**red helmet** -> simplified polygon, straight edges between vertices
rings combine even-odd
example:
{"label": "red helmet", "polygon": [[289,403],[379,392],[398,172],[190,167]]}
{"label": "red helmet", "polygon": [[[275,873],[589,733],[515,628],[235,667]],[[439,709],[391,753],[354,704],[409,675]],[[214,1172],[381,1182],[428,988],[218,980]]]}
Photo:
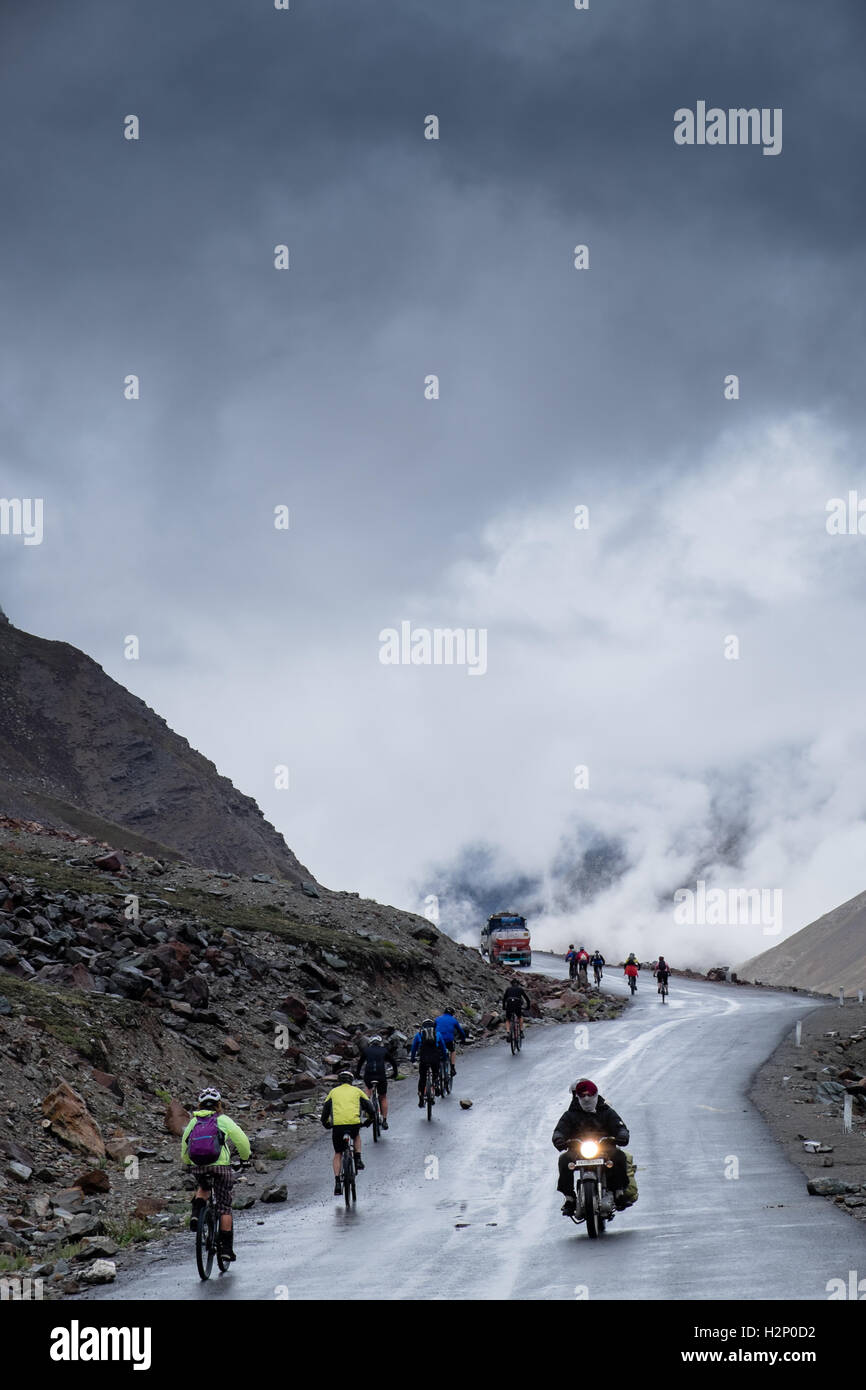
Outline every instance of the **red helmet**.
{"label": "red helmet", "polygon": [[598,1094],[598,1088],[592,1081],[585,1078],[581,1078],[572,1084],[571,1091],[575,1096],[592,1096]]}

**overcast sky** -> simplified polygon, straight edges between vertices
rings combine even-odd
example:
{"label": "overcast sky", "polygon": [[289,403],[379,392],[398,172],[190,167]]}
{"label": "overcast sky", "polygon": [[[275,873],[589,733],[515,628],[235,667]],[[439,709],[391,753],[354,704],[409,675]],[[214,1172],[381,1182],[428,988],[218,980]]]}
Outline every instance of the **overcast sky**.
{"label": "overcast sky", "polygon": [[[268,0],[44,0],[0,6],[1,345],[0,496],[44,498],[44,543],[0,535],[1,603],[16,626],[81,646],[251,794],[321,881],[414,908],[436,892],[443,927],[469,933],[493,906],[526,909],[540,943],[668,953],[676,964],[745,959],[866,887],[864,536],[829,536],[826,502],[859,487],[864,499],[863,4],[804,0],[592,0],[586,12],[563,0],[297,0],[283,13]],[[671,895],[701,877],[711,885],[784,891],[784,927],[675,925]],[[381,664],[379,632],[401,623],[487,630],[487,670]],[[783,148],[676,146],[673,112],[697,105],[783,109]],[[575,244],[590,246],[589,270],[573,269]],[[290,270],[274,269],[274,246],[290,246]],[[140,376],[141,399],[123,399],[128,373]],[[276,505],[292,509],[289,531],[273,528]],[[140,660],[123,659],[126,635],[140,637]],[[140,117],[140,139],[123,139],[126,115]],[[289,790],[274,788],[275,765],[289,765]],[[438,374],[440,399],[424,399],[424,379]],[[740,399],[724,399],[728,373],[740,377]],[[439,141],[423,138],[428,114],[440,118]],[[589,506],[589,529],[573,527],[577,505]],[[574,766],[588,767],[589,787],[574,788]],[[724,658],[728,635],[739,637],[739,660]]]}

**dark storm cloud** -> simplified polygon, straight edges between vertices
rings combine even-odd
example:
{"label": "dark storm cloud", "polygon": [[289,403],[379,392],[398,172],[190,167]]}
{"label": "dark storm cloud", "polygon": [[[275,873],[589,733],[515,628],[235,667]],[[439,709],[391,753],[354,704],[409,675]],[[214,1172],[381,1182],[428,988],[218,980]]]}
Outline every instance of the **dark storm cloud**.
{"label": "dark storm cloud", "polygon": [[[402,783],[401,758],[417,759],[433,724],[443,767],[466,712],[426,694],[387,702],[367,674],[380,629],[429,604],[460,606],[455,560],[495,575],[471,619],[482,625],[502,594],[499,635],[515,642],[532,720],[558,643],[604,647],[614,686],[636,594],[622,576],[633,555],[650,568],[669,560],[664,503],[703,458],[732,469],[738,446],[712,453],[722,430],[739,430],[779,470],[781,451],[765,447],[762,425],[808,410],[854,459],[862,417],[862,5],[790,0],[596,0],[581,14],[565,0],[296,0],[285,15],[263,0],[80,0],[5,8],[2,22],[3,333],[0,355],[2,494],[46,497],[46,543],[26,552],[5,546],[4,604],[15,623],[82,644],[259,796],[286,737],[309,747],[304,813],[266,807],[313,870],[358,874],[357,807],[321,769],[369,742],[365,777],[385,818],[409,802],[428,829],[429,850],[402,839],[405,881],[451,852],[416,782]],[[591,609],[568,610],[569,560],[527,613],[524,593],[558,539],[553,520],[532,518],[542,540],[512,585],[509,538],[481,543],[490,521],[545,512],[566,517],[578,500],[605,506],[607,580]],[[675,147],[673,112],[696,103],[784,108],[784,151]],[[680,623],[675,591],[684,574],[709,614],[724,623],[733,592],[744,620],[768,600],[761,587],[743,597],[727,560],[708,579],[696,557],[659,579],[658,602]],[[559,810],[521,861],[518,878],[570,881]],[[730,863],[756,830],[730,806],[706,815],[711,852]],[[679,544],[715,543],[724,490],[705,511],[700,493],[684,495]],[[463,840],[479,839],[491,774],[473,786]],[[628,843],[628,829],[611,810],[607,830],[587,829],[584,845]],[[119,661],[121,636],[142,634],[141,667]],[[261,730],[228,728],[240,703],[260,711]],[[293,509],[290,537],[274,535],[270,512],[283,501]],[[724,374],[739,373],[743,397],[734,407],[721,398]],[[271,261],[276,242],[291,246],[292,270],[278,275]],[[142,118],[141,141],[125,142],[120,123],[130,111]],[[442,120],[439,142],[422,139],[422,119],[432,111]],[[141,375],[142,400],[122,401],[126,373]],[[590,244],[591,270],[571,268],[575,243]],[[569,694],[549,730],[565,746]],[[442,399],[424,402],[422,380],[439,373]],[[511,733],[487,710],[490,746]],[[333,807],[344,797],[350,824],[334,827]],[[659,884],[647,870],[639,890],[651,898]],[[686,762],[708,757],[697,735]],[[727,543],[736,560],[738,515]],[[409,837],[409,815],[390,833]]]}

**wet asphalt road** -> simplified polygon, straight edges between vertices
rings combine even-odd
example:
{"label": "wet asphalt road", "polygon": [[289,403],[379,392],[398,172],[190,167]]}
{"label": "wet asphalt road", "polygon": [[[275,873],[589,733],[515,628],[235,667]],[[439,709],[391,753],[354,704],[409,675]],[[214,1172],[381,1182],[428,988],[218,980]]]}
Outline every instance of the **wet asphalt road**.
{"label": "wet asphalt road", "polygon": [[[793,995],[675,980],[668,1006],[660,1005],[651,980],[644,981],[621,1019],[584,1029],[566,1024],[529,1028],[525,1049],[514,1058],[505,1045],[466,1051],[459,1059],[454,1093],[436,1106],[431,1124],[415,1103],[415,1080],[392,1084],[392,1127],[377,1146],[364,1130],[365,1171],[358,1178],[358,1207],[350,1213],[333,1197],[329,1135],[284,1168],[290,1198],[284,1209],[264,1208],[236,1214],[237,1262],[228,1275],[199,1282],[190,1235],[174,1237],[163,1251],[94,1296],[106,1298],[177,1299],[503,1299],[827,1299],[826,1281],[866,1267],[866,1229],[822,1199],[808,1196],[800,1173],[789,1164],[746,1097],[751,1075],[811,1004]],[[601,1241],[560,1215],[551,1131],[569,1099],[568,1084],[578,1075],[589,1075],[630,1127],[640,1193],[638,1204],[616,1217]],[[538,957],[533,968],[560,975],[563,963]],[[460,1096],[473,1099],[471,1110],[460,1110]],[[618,977],[604,986],[621,991]]]}

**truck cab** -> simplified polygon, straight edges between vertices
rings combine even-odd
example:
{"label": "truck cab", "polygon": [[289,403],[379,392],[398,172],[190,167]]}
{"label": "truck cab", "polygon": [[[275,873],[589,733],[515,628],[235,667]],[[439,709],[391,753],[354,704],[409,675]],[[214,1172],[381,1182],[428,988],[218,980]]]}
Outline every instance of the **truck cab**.
{"label": "truck cab", "polygon": [[491,963],[497,963],[527,966],[531,965],[531,947],[530,934],[524,916],[513,912],[501,912],[492,915],[482,929],[480,947],[482,954],[486,955]]}

